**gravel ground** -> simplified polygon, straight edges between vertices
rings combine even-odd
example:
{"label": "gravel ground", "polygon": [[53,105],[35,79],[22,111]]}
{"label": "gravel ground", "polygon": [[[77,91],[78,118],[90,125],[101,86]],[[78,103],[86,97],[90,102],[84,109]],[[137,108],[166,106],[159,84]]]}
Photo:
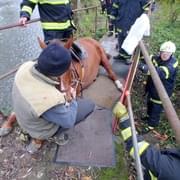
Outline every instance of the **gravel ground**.
{"label": "gravel ground", "polygon": [[[0,180],[44,180],[74,180],[78,179],[83,180],[91,180],[93,175],[92,176],[93,171],[90,167],[86,168],[75,167],[64,165],[53,163],[53,158],[57,148],[55,144],[51,143],[45,143],[39,152],[33,155],[28,153],[25,148],[28,143],[27,139],[21,131],[17,124],[14,129],[8,136],[4,137],[0,137]],[[0,114],[0,125],[6,119]]]}

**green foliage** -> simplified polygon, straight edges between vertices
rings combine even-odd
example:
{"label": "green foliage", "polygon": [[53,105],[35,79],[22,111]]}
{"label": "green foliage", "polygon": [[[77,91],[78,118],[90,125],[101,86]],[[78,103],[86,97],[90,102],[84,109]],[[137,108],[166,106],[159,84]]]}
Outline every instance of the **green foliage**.
{"label": "green foliage", "polygon": [[180,1],[178,0],[160,0],[162,8],[166,11],[166,14],[168,14],[168,19],[171,24],[175,23],[180,17]]}
{"label": "green foliage", "polygon": [[176,144],[175,137],[172,129],[169,124],[167,119],[163,116],[161,122],[160,120],[160,124],[157,128],[157,130],[159,133],[168,135],[168,139],[165,141],[160,142],[161,144],[161,146],[165,146],[165,147],[170,144],[171,146],[172,144],[175,148]]}
{"label": "green foliage", "polygon": [[158,21],[160,22],[157,22],[159,23],[154,25],[153,31],[151,35],[151,42],[150,40],[151,51],[156,52],[158,52],[160,44],[162,44],[164,42],[169,40],[173,41],[176,45],[177,49],[175,54],[178,59],[180,58],[180,39],[177,38],[180,32],[180,30],[177,25],[171,25],[167,23]]}
{"label": "green foliage", "polygon": [[[100,39],[105,33],[107,29],[107,19],[106,14],[100,14],[101,10],[100,9],[100,2],[96,0],[85,0],[81,1],[81,8],[86,8],[94,6],[97,6],[97,9],[93,8],[94,9],[88,9],[76,12],[75,14],[74,12],[74,21],[77,28],[77,32],[75,34],[76,37],[92,37],[96,39]],[[72,5],[73,3],[74,8],[77,8],[77,2],[76,0],[72,0]]]}
{"label": "green foliage", "polygon": [[99,173],[99,175],[97,179],[100,180],[120,180],[120,179],[124,180],[128,179],[127,170],[125,162],[125,155],[124,148],[122,144],[116,144],[116,150],[117,158],[116,156],[117,163],[116,167],[112,168],[103,168]]}
{"label": "green foliage", "polygon": [[77,28],[78,29],[76,33],[76,37],[92,37],[96,39],[100,39],[105,33],[107,29],[106,26],[106,15],[103,14],[103,15],[99,13],[101,12],[99,8],[95,8],[93,9],[92,9],[81,11],[75,14],[74,19],[75,19],[75,23]]}

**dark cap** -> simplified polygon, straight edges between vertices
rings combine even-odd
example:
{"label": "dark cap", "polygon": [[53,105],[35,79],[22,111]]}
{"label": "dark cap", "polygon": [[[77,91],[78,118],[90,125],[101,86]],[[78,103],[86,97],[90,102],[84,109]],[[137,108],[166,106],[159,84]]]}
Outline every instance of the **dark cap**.
{"label": "dark cap", "polygon": [[38,59],[36,66],[35,66],[38,71],[43,74],[47,76],[59,76],[63,74],[69,67],[71,63],[72,58],[69,50],[65,48],[59,44],[55,43],[48,45],[41,53]]}

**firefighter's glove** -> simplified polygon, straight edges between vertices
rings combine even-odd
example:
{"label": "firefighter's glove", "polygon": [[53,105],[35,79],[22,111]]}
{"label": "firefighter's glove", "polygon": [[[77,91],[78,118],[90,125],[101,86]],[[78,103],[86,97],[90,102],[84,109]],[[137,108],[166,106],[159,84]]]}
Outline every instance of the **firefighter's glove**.
{"label": "firefighter's glove", "polygon": [[127,112],[127,110],[125,106],[120,102],[117,102],[113,109],[113,113],[115,117],[119,119],[123,117]]}
{"label": "firefighter's glove", "polygon": [[144,73],[147,74],[148,72],[148,66],[145,64],[141,62],[138,64],[138,69]]}

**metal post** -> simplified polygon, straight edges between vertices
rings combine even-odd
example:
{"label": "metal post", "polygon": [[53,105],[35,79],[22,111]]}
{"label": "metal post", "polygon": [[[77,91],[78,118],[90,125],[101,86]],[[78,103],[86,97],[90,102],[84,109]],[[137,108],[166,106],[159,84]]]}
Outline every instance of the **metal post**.
{"label": "metal post", "polygon": [[95,9],[96,13],[95,11],[95,16],[94,29],[95,33],[94,31],[95,34],[95,38],[96,38],[97,28],[97,9],[98,11],[97,6]]}
{"label": "metal post", "polygon": [[126,95],[127,101],[127,105],[129,117],[131,126],[132,137],[134,150],[135,159],[137,174],[139,180],[143,180],[144,179],[143,177],[142,168],[141,161],[139,155],[139,150],[137,140],[136,132],[134,123],[134,119],[133,114],[131,100],[130,94],[129,91]]}
{"label": "metal post", "polygon": [[157,73],[155,68],[152,63],[146,48],[143,42],[141,40],[139,44],[144,57],[145,61],[148,66],[148,68],[150,72],[152,79],[162,103],[163,106],[167,117],[171,126],[174,131],[177,143],[179,143],[180,145],[180,121],[173,106],[167,93]]}

